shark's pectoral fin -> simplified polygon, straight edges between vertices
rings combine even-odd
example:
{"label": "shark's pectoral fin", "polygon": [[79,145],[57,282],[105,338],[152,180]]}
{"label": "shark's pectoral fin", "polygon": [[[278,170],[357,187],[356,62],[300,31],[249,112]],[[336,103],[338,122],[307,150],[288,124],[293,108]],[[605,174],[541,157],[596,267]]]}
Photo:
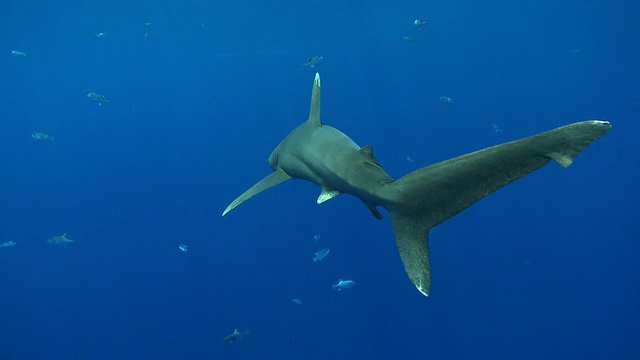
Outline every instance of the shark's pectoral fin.
{"label": "shark's pectoral fin", "polygon": [[284,170],[279,168],[268,176],[264,178],[242,194],[233,201],[224,211],[222,215],[224,215],[242,203],[255,195],[259,193],[283,182],[291,178]]}
{"label": "shark's pectoral fin", "polygon": [[317,204],[322,204],[322,203],[331,199],[343,193],[338,190],[329,189],[322,187],[322,191],[317,200]]}
{"label": "shark's pectoral fin", "polygon": [[428,242],[428,236],[429,230],[420,219],[392,212],[391,215],[392,223],[398,249],[406,271],[410,279],[416,287],[423,295],[428,296],[430,292],[431,283],[430,264]]}

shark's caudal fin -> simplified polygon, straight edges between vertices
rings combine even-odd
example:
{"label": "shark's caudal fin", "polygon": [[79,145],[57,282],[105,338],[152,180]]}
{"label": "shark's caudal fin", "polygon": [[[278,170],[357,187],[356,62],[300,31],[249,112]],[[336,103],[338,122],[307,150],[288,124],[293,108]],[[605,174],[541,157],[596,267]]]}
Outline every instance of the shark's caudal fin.
{"label": "shark's caudal fin", "polygon": [[273,173],[268,176],[264,178],[242,194],[231,203],[224,211],[222,215],[224,215],[242,203],[255,195],[259,193],[283,182],[291,178],[292,177],[287,174],[281,169],[276,169]]}
{"label": "shark's caudal fin", "polygon": [[594,141],[606,133],[612,127],[608,121],[591,120],[572,124],[530,137],[491,147],[429,166],[415,171],[391,183],[386,190],[390,203],[385,205],[391,214],[394,233],[405,269],[415,286],[425,295],[429,294],[431,282],[427,235],[430,229],[450,218],[496,190],[542,167],[553,159],[565,168],[571,165],[575,156]]}
{"label": "shark's caudal fin", "polygon": [[428,244],[428,234],[430,229],[426,226],[420,217],[413,217],[409,215],[403,215],[397,212],[391,211],[392,224],[397,246],[406,271],[410,279],[416,287],[423,295],[428,296],[430,291],[431,283],[430,262]]}

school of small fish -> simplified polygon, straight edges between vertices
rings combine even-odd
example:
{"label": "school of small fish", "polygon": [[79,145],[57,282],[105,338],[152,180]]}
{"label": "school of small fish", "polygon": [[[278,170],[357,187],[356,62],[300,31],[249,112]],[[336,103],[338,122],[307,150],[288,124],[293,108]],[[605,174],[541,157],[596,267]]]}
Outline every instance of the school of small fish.
{"label": "school of small fish", "polygon": [[[52,245],[65,247],[75,242],[74,240],[67,238],[67,233],[60,235],[54,235],[48,238],[47,242]],[[228,344],[237,342],[249,334],[248,330],[240,332],[236,328],[232,333],[222,338],[221,343]],[[96,92],[88,92],[86,97],[101,107],[112,104],[110,100],[104,95]],[[337,282],[331,286],[333,290],[340,291],[353,288],[356,283],[352,280],[339,278]],[[324,55],[314,55],[307,58],[302,66],[308,68],[317,68],[324,60]],[[54,142],[54,136],[45,131],[39,131],[31,134],[31,138],[36,141],[45,142]],[[320,263],[329,255],[331,250],[328,248],[323,248],[314,253],[312,260],[315,263]],[[427,21],[423,19],[415,19],[413,22],[414,29],[420,31],[427,26]],[[18,58],[27,58],[28,56],[26,52],[19,50],[11,50],[11,56]],[[413,44],[418,41],[414,35],[402,36],[402,40],[407,43]],[[147,40],[149,36],[151,27],[151,22],[144,22],[145,31],[143,39]],[[0,243],[0,248],[8,248],[17,245],[13,240]],[[107,37],[107,32],[98,32],[95,36],[96,40],[104,41]],[[445,96],[440,96],[440,101],[444,103],[453,104],[454,102],[451,97]],[[183,253],[187,253],[188,249],[188,245],[180,243],[177,248]],[[303,303],[299,298],[292,298],[292,302],[300,307]],[[314,245],[320,241],[320,234],[313,235]],[[492,124],[494,131],[501,132],[502,130],[498,125]],[[414,161],[407,155],[406,160],[410,162]],[[572,49],[571,53],[578,53],[579,51]]]}

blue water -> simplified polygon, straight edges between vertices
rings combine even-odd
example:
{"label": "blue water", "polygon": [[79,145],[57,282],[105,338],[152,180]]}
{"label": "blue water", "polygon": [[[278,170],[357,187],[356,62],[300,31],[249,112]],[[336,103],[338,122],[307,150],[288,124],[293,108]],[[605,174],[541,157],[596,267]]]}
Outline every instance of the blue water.
{"label": "blue water", "polygon": [[[640,4],[634,1],[379,1],[66,1],[4,0],[0,6],[0,242],[14,241],[17,245],[0,249],[0,359],[640,359],[640,290],[638,213],[640,86]],[[488,197],[432,231],[430,238],[433,284],[430,298],[422,297],[407,278],[396,249],[388,214],[376,222],[358,200],[344,195],[319,206],[314,203],[319,191],[313,184],[292,180],[253,198],[223,218],[221,213],[231,200],[270,172],[265,159],[289,131],[306,119],[315,70],[322,74],[322,120],[351,136],[360,145],[372,144],[379,161],[394,178],[438,161],[577,121],[601,118],[612,122],[613,130],[584,151],[567,170],[554,163]],[[219,342],[236,328],[251,333],[233,345]],[[47,238],[65,233],[75,242],[66,247],[47,244]],[[339,278],[355,280],[357,286],[338,292],[331,287]],[[88,91],[105,95],[112,103],[101,107],[86,97]],[[325,57],[316,69],[300,66],[308,57],[319,54]],[[43,130],[54,136],[54,142],[35,142],[29,135]],[[312,262],[313,254],[326,246],[332,252],[320,262]],[[429,22],[421,31],[411,25],[417,17]],[[24,51],[27,57],[12,57],[11,50]],[[180,242],[190,246],[185,254],[178,249]],[[403,42],[402,36],[413,36],[416,43]],[[442,96],[452,97],[453,104],[438,100]]]}

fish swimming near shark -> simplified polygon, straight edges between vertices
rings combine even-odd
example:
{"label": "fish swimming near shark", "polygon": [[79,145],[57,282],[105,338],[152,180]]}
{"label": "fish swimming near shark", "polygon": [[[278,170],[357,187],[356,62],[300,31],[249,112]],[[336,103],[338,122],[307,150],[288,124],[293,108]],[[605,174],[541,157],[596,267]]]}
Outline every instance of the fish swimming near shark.
{"label": "fish swimming near shark", "polygon": [[35,140],[42,141],[54,141],[54,137],[49,134],[46,132],[37,132],[31,134],[31,138]]}
{"label": "fish swimming near shark", "polygon": [[98,104],[99,106],[103,106],[105,104],[109,105],[110,104],[111,104],[110,100],[107,99],[106,96],[92,92],[91,92],[87,94],[87,97]]}
{"label": "fish swimming near shark", "polygon": [[329,248],[325,248],[315,253],[313,259],[312,257],[313,262],[318,262],[325,258],[330,252],[330,250]]}
{"label": "fish swimming near shark", "polygon": [[457,214],[486,196],[544,166],[553,160],[565,168],[571,165],[575,156],[597,139],[609,131],[611,125],[608,121],[593,120],[574,123],[532,136],[487,148],[421,168],[395,180],[387,173],[375,158],[371,145],[361,147],[345,134],[335,128],[324,124],[320,119],[321,77],[316,73],[313,86],[309,118],[287,135],[273,151],[268,160],[273,172],[236,198],[223,212],[223,216],[245,201],[259,193],[292,178],[305,180],[320,186],[321,193],[317,200],[318,205],[345,192],[360,199],[376,219],[383,219],[377,207],[383,207],[389,212],[398,250],[405,269],[411,281],[423,295],[428,296],[431,288],[431,273],[428,242],[428,236],[431,229]]}
{"label": "fish swimming near shark", "polygon": [[337,284],[332,285],[332,289],[340,291],[344,289],[348,289],[353,287],[354,285],[355,287],[355,282],[351,280],[347,280],[339,279]]}
{"label": "fish swimming near shark", "polygon": [[57,236],[53,236],[48,239],[47,242],[54,245],[62,245],[66,246],[66,245],[74,242],[74,240],[69,239],[66,237],[66,233],[62,234],[64,235]]}
{"label": "fish swimming near shark", "polygon": [[249,334],[249,331],[247,330],[240,332],[236,329],[235,328],[233,333],[224,337],[220,342],[226,344],[230,343],[234,343],[241,339],[245,336]]}
{"label": "fish swimming near shark", "polygon": [[307,67],[313,68],[317,66],[323,60],[323,56],[321,55],[314,55],[316,56],[309,57],[307,60],[302,66]]}

